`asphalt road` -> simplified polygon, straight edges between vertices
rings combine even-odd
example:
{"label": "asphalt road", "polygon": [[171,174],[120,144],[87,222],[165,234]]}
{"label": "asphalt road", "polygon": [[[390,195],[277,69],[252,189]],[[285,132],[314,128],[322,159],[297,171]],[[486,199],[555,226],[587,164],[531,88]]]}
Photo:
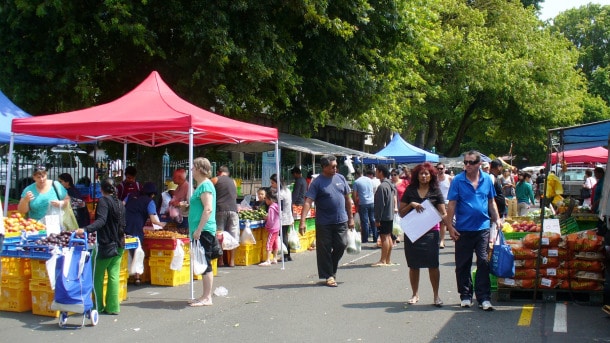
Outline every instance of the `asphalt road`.
{"label": "asphalt road", "polygon": [[[322,285],[317,276],[314,251],[293,254],[295,261],[286,263],[284,271],[280,265],[269,267],[251,266],[219,269],[219,274],[214,281],[214,288],[222,286],[228,290],[228,297],[214,297],[214,307],[189,308],[186,303],[190,296],[190,287],[129,286],[129,299],[122,303],[120,316],[101,315],[99,325],[75,330],[58,328],[57,319],[24,313],[0,312],[0,342],[179,342],[212,341],[243,342],[502,342],[610,342],[610,318],[601,311],[599,305],[591,306],[581,301],[551,302],[524,300],[494,301],[495,310],[488,313],[477,308],[463,309],[459,307],[459,297],[456,293],[453,258],[453,243],[447,239],[447,248],[441,251],[441,296],[445,304],[441,309],[432,306],[433,298],[426,269],[421,271],[420,302],[414,305],[405,305],[411,293],[402,243],[393,252],[393,261],[401,265],[390,267],[369,267],[379,259],[380,250],[367,243],[359,255],[344,255],[337,277],[339,288],[330,288]],[[196,281],[195,296],[200,294],[202,281]],[[69,324],[79,323],[81,317],[70,317]]]}

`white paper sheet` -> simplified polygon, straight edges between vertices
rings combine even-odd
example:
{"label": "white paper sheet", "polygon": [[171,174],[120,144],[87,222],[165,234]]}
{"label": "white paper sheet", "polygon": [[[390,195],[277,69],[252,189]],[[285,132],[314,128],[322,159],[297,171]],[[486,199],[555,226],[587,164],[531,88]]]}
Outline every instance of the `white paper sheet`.
{"label": "white paper sheet", "polygon": [[413,210],[400,220],[401,227],[411,241],[412,242],[416,241],[433,227],[440,222],[442,218],[438,211],[427,198],[421,205],[425,208],[421,213]]}

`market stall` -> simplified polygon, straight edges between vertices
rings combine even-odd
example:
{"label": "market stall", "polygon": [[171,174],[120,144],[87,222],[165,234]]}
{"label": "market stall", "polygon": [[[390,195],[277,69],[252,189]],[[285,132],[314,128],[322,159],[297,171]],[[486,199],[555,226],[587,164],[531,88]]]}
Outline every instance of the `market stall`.
{"label": "market stall", "polygon": [[[539,297],[546,301],[578,299],[595,304],[602,303],[605,279],[606,259],[604,252],[604,237],[598,234],[597,228],[598,220],[608,213],[608,194],[610,190],[610,181],[606,172],[603,187],[603,194],[599,213],[592,213],[586,208],[579,207],[577,203],[569,199],[559,202],[555,202],[555,206],[537,212],[526,218],[508,218],[503,230],[515,256],[515,277],[497,279],[498,299],[509,300],[519,291],[532,290],[529,294],[535,300]],[[551,164],[551,150],[559,150],[559,156],[567,154],[577,156],[582,155],[582,151],[574,153],[573,150],[601,147],[609,145],[610,121],[605,121],[578,126],[549,130],[548,144],[547,175]],[[545,179],[545,190],[549,185],[549,178]],[[552,142],[558,143],[553,148]]]}
{"label": "market stall", "polygon": [[[25,134],[68,139],[77,142],[104,141],[113,141],[125,143],[125,155],[128,142],[153,147],[176,143],[188,144],[190,169],[193,161],[193,147],[197,145],[230,143],[261,142],[273,144],[277,154],[278,129],[238,121],[207,111],[189,103],[178,96],[168,87],[155,70],[137,87],[122,97],[112,102],[89,108],[70,112],[13,120],[11,142],[19,134]],[[276,160],[276,169],[279,176],[279,161]],[[193,288],[191,285],[191,297]]]}
{"label": "market stall", "polygon": [[[55,277],[48,270],[54,270],[54,266],[49,263],[55,253],[55,249],[60,250],[68,244],[72,233],[68,231],[64,231],[58,234],[47,234],[44,224],[32,219],[26,219],[17,214],[13,214],[3,219],[6,230],[4,245],[1,253],[2,265],[2,282],[0,296],[0,311],[21,312],[31,311],[35,315],[58,317],[60,312],[51,309],[51,305],[54,299],[54,290],[52,286]],[[125,241],[125,250],[121,262],[121,270],[119,278],[119,301],[127,300],[128,258],[128,250],[137,248],[138,244],[137,239],[129,237]],[[95,245],[96,237],[94,233],[87,236],[88,249],[92,250]]]}

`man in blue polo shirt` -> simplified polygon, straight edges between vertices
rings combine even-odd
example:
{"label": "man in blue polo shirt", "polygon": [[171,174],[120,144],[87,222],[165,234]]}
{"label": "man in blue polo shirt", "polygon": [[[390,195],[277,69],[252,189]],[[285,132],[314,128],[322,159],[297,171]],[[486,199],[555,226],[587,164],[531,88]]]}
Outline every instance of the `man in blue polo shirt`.
{"label": "man in blue polo shirt", "polygon": [[479,307],[487,311],[494,310],[491,301],[491,286],[489,276],[490,269],[488,259],[489,242],[494,240],[490,235],[490,225],[493,221],[499,229],[502,225],[494,199],[495,193],[493,182],[489,175],[480,170],[481,156],[479,152],[472,150],[465,154],[464,159],[465,170],[453,179],[448,194],[449,202],[447,212],[448,219],[455,217],[455,223],[448,224],[448,229],[451,237],[455,242],[456,279],[461,301],[461,307],[468,308],[472,306],[473,291],[471,273],[472,258],[473,250],[476,255],[477,273],[475,288],[476,292],[476,298],[479,303]]}
{"label": "man in blue polo shirt", "polygon": [[[337,172],[336,156],[328,155],[319,159],[323,171],[312,181],[306,194],[302,212],[304,214],[308,213],[315,200],[316,212],[315,220],[316,228],[316,248],[317,264],[319,277],[326,280],[326,285],[330,287],[337,287],[336,276],[339,261],[343,255],[347,245],[347,229],[354,230],[354,222],[352,208],[352,201],[350,197],[351,190],[345,178]],[[301,234],[305,234],[306,226],[305,215],[302,215],[299,227]]]}

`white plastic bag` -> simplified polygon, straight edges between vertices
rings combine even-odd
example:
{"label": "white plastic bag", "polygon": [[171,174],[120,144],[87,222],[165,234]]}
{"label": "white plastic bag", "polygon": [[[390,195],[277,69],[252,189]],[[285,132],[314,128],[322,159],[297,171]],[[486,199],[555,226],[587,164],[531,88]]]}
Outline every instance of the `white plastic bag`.
{"label": "white plastic bag", "polygon": [[[361,250],[361,240],[360,235],[357,231],[352,229],[348,229],[347,233],[347,237],[348,243],[346,248],[346,252],[349,254],[359,254]],[[360,244],[357,242],[360,241]]]}
{"label": "white plastic bag", "polygon": [[42,221],[45,224],[47,236],[53,233],[59,234],[62,229],[62,211],[60,207],[55,207],[49,203],[47,211]]}
{"label": "white plastic bag", "polygon": [[145,253],[141,246],[141,243],[138,238],[138,246],[136,250],[134,252],[130,267],[129,272],[130,275],[137,274],[143,274],[144,272],[144,265]]}
{"label": "white plastic bag", "polygon": [[240,244],[256,244],[256,241],[254,236],[249,225],[245,225],[247,226],[242,230],[240,237]]}
{"label": "white plastic bag", "polygon": [[355,229],[357,232],[361,232],[361,219],[359,215],[359,213],[356,213],[355,212],[353,220],[354,218]]}
{"label": "white plastic bag", "polygon": [[299,236],[295,228],[294,227],[289,230],[288,235],[288,243],[289,247],[293,250],[297,250],[301,249]]}
{"label": "white plastic bag", "polygon": [[392,234],[400,239],[402,239],[402,237],[404,234],[400,224],[401,219],[399,215],[397,214],[395,214],[393,222]]}
{"label": "white plastic bag", "polygon": [[201,275],[206,271],[208,266],[205,255],[205,251],[199,240],[196,240],[193,246],[193,271],[194,275]]}
{"label": "white plastic bag", "polygon": [[185,253],[183,247],[183,242],[177,238],[176,247],[173,252],[173,256],[170,265],[170,269],[175,271],[179,271],[181,270],[183,266],[184,258]]}
{"label": "white plastic bag", "polygon": [[232,250],[236,249],[239,245],[239,241],[232,236],[231,233],[227,232],[228,231],[224,231],[222,232],[223,236],[222,247],[223,250]]}

